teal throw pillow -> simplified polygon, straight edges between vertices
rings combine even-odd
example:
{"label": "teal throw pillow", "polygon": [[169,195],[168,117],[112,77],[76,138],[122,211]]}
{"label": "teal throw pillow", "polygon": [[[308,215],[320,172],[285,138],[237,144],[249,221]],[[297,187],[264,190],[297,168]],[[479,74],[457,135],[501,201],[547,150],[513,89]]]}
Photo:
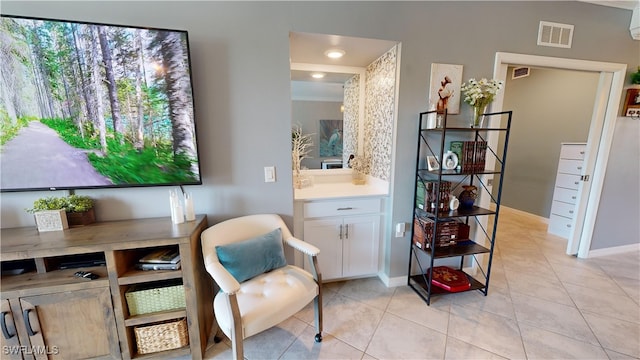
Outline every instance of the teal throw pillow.
{"label": "teal throw pillow", "polygon": [[282,233],[280,227],[278,229],[258,237],[229,244],[215,247],[218,258],[220,262],[231,274],[240,283],[245,281],[265,272],[288,265],[287,264],[282,243]]}

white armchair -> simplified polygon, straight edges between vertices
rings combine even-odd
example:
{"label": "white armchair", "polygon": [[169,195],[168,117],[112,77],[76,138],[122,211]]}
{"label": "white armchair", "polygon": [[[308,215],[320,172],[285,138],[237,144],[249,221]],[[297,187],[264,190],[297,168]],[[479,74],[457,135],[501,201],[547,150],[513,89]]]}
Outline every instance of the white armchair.
{"label": "white armchair", "polygon": [[[235,218],[214,225],[202,232],[201,239],[205,267],[221,290],[215,297],[213,306],[216,319],[221,330],[231,339],[235,359],[243,359],[243,339],[247,338],[274,326],[292,316],[313,300],[315,309],[316,342],[322,341],[322,296],[321,275],[318,270],[317,259],[319,248],[293,237],[283,220],[276,214],[262,214]],[[274,246],[279,241],[278,253],[283,243],[307,255],[313,267],[313,275],[297,266],[287,265],[283,255],[281,259],[273,254]],[[260,268],[266,261],[267,267],[276,267],[264,273]],[[254,276],[251,271],[260,273]],[[275,234],[269,235],[265,241],[265,234]]]}

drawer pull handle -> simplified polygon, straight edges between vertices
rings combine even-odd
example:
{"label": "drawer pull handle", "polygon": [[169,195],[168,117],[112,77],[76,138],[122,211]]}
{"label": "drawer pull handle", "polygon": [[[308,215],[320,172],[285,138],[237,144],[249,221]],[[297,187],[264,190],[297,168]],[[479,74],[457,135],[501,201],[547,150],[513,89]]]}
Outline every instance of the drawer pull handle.
{"label": "drawer pull handle", "polygon": [[342,208],[337,208],[337,212],[338,211],[353,210],[353,207],[340,207]]}
{"label": "drawer pull handle", "polygon": [[349,237],[349,225],[347,224],[345,224],[345,239],[348,239]]}
{"label": "drawer pull handle", "polygon": [[575,211],[571,210],[570,209],[569,214],[573,214],[574,212]]}
{"label": "drawer pull handle", "polygon": [[580,183],[577,181],[573,183],[576,185],[577,185]]}
{"label": "drawer pull handle", "polygon": [[585,154],[585,151],[580,151],[580,154],[583,155]]}
{"label": "drawer pull handle", "polygon": [[582,166],[578,166],[577,169],[580,170],[582,169]]}
{"label": "drawer pull handle", "polygon": [[29,314],[30,313],[32,309],[27,309],[23,310],[23,319],[29,336],[33,336],[37,334],[36,333],[32,328],[30,321]]}
{"label": "drawer pull handle", "polygon": [[16,334],[17,333],[11,334],[10,335],[6,322],[6,318],[8,314],[8,312],[4,310],[1,314],[0,321],[0,326],[5,339],[9,339],[13,338]]}
{"label": "drawer pull handle", "polygon": [[339,239],[342,240],[343,240],[343,226],[344,225],[340,224],[339,229]]}
{"label": "drawer pull handle", "polygon": [[567,224],[566,227],[571,228],[571,225],[569,224]]}
{"label": "drawer pull handle", "polygon": [[571,199],[575,200],[576,198],[576,196],[572,196]]}

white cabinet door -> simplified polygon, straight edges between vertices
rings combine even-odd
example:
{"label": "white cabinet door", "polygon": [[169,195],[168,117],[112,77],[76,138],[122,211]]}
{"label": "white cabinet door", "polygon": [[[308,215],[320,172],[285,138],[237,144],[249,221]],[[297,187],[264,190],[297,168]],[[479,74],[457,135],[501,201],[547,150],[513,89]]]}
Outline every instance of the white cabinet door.
{"label": "white cabinet door", "polygon": [[343,238],[343,277],[347,277],[374,274],[378,272],[378,258],[380,222],[380,216],[373,215],[369,216],[345,217],[343,228],[346,229]]}
{"label": "white cabinet door", "polygon": [[[304,220],[304,241],[308,242],[320,249],[320,253],[318,257],[318,265],[323,279],[327,280],[335,278],[340,278],[342,275],[342,241],[340,238],[340,232],[343,223],[341,218],[336,218],[332,219]],[[304,263],[305,269],[310,270],[308,257],[305,256]]]}

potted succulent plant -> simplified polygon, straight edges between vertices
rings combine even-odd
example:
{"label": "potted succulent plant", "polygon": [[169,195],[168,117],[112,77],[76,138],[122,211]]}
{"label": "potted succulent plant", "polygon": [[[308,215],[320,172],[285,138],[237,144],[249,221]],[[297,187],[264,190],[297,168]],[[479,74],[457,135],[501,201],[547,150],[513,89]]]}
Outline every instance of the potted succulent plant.
{"label": "potted succulent plant", "polygon": [[95,222],[94,203],[93,199],[88,196],[82,195],[71,195],[64,197],[47,197],[38,199],[33,203],[33,207],[26,210],[34,214],[39,231],[49,231],[62,230],[72,226],[80,226],[89,224]]}

